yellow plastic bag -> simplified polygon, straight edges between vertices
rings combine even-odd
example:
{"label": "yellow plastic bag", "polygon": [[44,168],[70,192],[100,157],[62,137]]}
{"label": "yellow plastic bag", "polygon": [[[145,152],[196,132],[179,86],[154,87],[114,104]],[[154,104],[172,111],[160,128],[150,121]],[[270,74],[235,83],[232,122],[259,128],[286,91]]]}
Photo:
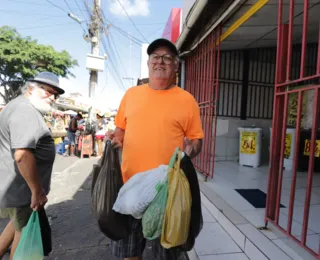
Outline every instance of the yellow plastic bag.
{"label": "yellow plastic bag", "polygon": [[178,147],[171,159],[169,166],[168,181],[168,196],[165,215],[162,230],[161,240],[161,244],[164,248],[168,249],[174,247],[179,246],[183,244],[187,241],[189,231],[191,214],[191,208],[192,200],[189,183],[184,173],[180,168],[181,158],[182,154]]}

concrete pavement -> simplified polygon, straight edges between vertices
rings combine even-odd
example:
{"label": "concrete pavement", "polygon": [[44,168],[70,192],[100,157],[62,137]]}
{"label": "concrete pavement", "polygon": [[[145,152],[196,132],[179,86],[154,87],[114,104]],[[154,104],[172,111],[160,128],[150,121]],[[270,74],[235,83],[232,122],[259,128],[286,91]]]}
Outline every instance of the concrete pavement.
{"label": "concrete pavement", "polygon": [[[53,172],[51,190],[48,198],[47,211],[51,223],[53,242],[53,251],[47,259],[56,260],[71,260],[75,259],[80,260],[98,260],[102,259],[111,260],[119,259],[111,256],[109,247],[110,241],[100,232],[94,219],[91,213],[91,199],[90,194],[91,176],[89,176],[93,165],[97,160],[96,158],[89,159],[85,158],[81,160],[77,158],[57,156]],[[156,260],[152,256],[150,248],[147,248],[144,260]],[[0,220],[0,232],[6,224],[8,220]],[[9,259],[7,255],[4,260]]]}

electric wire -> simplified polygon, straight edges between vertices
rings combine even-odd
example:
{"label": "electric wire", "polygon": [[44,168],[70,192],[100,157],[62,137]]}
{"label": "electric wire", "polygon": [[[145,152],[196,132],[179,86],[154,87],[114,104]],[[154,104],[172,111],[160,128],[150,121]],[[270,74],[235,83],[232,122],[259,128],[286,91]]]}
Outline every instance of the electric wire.
{"label": "electric wire", "polygon": [[66,13],[69,13],[61,7],[57,5],[49,0],[45,0],[53,6],[57,8]]}
{"label": "electric wire", "polygon": [[84,17],[84,22],[85,20],[87,24],[88,22],[88,21],[86,17],[80,7],[77,1],[78,0],[74,0],[83,17]]}
{"label": "electric wire", "polygon": [[120,0],[117,0],[118,2],[121,6],[124,11],[133,25],[142,37],[148,44],[149,42],[144,36],[135,24],[134,22],[128,13],[125,8],[122,4]]}
{"label": "electric wire", "polygon": [[108,56],[108,60],[111,65],[111,66],[113,70],[108,70],[111,72],[113,71],[112,77],[114,78],[117,84],[117,86],[122,88],[122,90],[126,91],[126,89],[122,80],[119,74],[113,61],[113,57],[109,51],[108,50],[106,42],[105,42],[103,38],[102,41],[101,40],[105,52],[106,52]]}

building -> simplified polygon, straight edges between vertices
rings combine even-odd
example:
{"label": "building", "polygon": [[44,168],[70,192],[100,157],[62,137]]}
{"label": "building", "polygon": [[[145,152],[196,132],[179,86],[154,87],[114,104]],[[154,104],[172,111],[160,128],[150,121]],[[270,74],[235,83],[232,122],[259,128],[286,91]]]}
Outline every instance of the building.
{"label": "building", "polygon": [[[223,175],[215,176],[218,167],[229,164],[237,169],[234,173],[226,174],[230,179],[222,184],[234,183],[227,188],[218,188],[227,198],[236,188],[258,188],[267,192],[266,207],[262,217],[266,225],[270,223],[293,241],[297,242],[307,252],[319,260],[320,222],[318,217],[320,213],[320,191],[317,183],[320,183],[319,126],[320,65],[319,22],[318,15],[320,11],[319,1],[250,0],[220,1],[197,0],[192,2],[184,1],[182,13],[184,17],[182,31],[176,43],[182,60],[181,73],[181,86],[194,95],[199,104],[205,133],[205,140],[203,152],[195,162],[198,170],[205,176],[213,178],[213,182],[219,182]],[[257,153],[257,141],[256,136],[250,139],[240,138],[238,127],[259,127],[264,133],[261,142],[262,163],[271,165],[270,170],[266,167],[261,170],[246,170],[235,166],[242,154],[250,155]],[[235,194],[228,202],[239,201]],[[253,141],[251,147],[246,147],[247,141]],[[286,210],[279,208],[282,202]],[[262,252],[269,258],[270,253]],[[257,177],[248,177],[255,173]]]}
{"label": "building", "polygon": [[175,44],[181,32],[182,26],[182,9],[180,8],[173,8],[170,15],[168,20],[167,21],[166,26],[162,35],[162,37],[167,39],[173,42]]}

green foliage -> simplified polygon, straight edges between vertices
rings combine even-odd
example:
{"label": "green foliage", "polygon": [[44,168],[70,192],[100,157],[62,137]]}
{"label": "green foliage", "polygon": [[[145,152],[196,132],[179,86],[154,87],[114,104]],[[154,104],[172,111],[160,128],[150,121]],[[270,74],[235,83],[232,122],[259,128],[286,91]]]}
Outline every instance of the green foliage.
{"label": "green foliage", "polygon": [[42,71],[49,71],[63,77],[73,76],[70,69],[78,65],[77,61],[73,59],[67,51],[58,52],[51,46],[39,45],[36,40],[31,39],[31,37],[23,37],[14,29],[7,26],[0,27],[0,88],[4,88],[3,95],[1,92],[0,94],[4,99],[7,104],[15,95],[16,90],[29,78],[33,77],[38,73]]}

